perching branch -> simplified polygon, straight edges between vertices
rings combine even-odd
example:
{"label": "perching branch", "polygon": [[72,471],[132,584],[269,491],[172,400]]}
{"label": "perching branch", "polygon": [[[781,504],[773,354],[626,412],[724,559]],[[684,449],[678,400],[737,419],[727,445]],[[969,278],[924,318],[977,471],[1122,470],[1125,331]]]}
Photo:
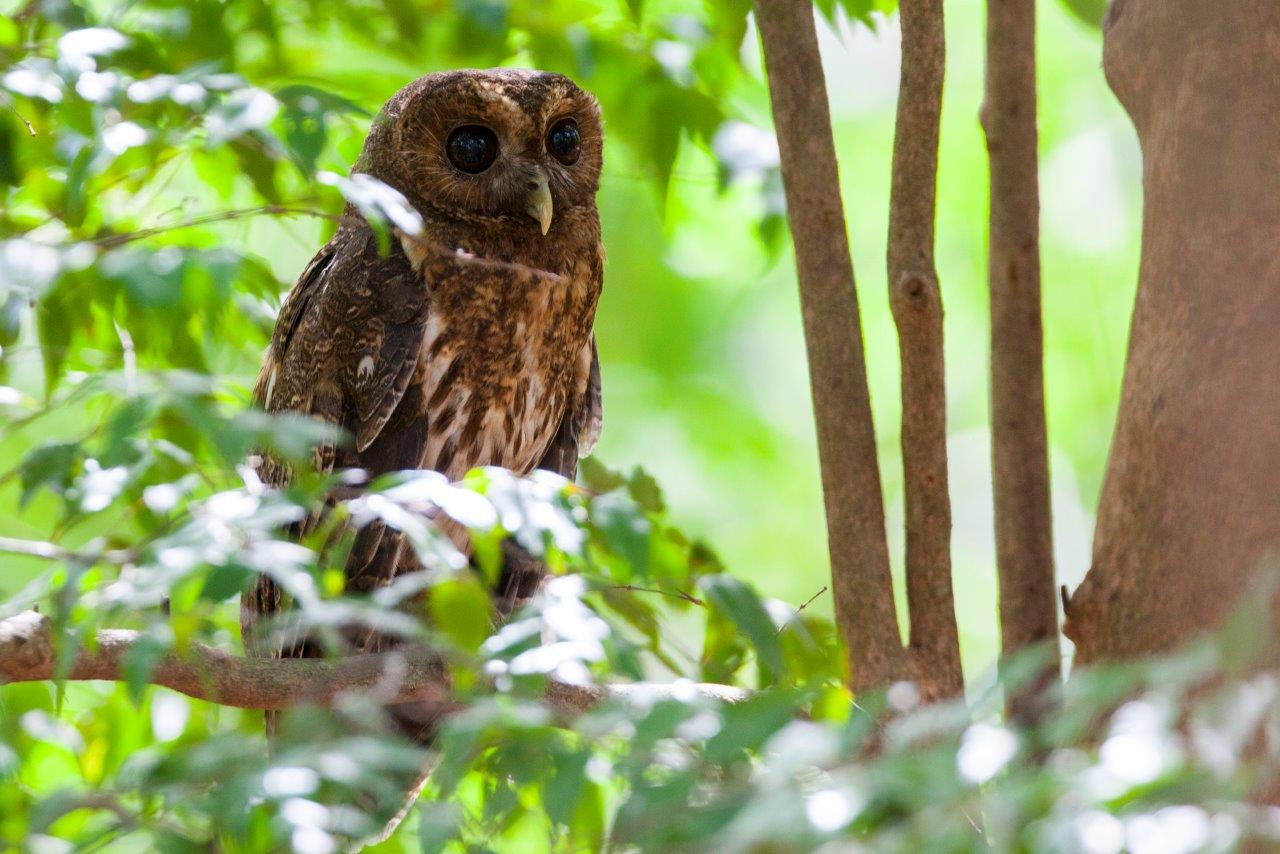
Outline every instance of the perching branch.
{"label": "perching branch", "polygon": [[991,303],[993,480],[1003,654],[1007,656],[1034,645],[1056,639],[1057,631],[1044,389],[1040,281],[1035,32],[1035,0],[988,0],[986,96],[981,118],[987,137],[991,174],[989,282]]}
{"label": "perching branch", "polygon": [[[384,653],[354,655],[336,660],[247,658],[235,656],[203,644],[192,643],[182,656],[167,654],[155,666],[148,681],[200,700],[248,709],[279,710],[302,704],[329,705],[346,692],[375,692],[385,703],[414,702],[428,704],[441,716],[460,708],[451,697],[448,680],[437,658],[427,650],[407,649]],[[24,682],[50,680],[56,677],[57,651],[48,618],[30,610],[0,622],[0,682]],[[730,703],[747,698],[747,692],[724,685],[647,684],[584,686],[553,682],[548,685],[546,698],[553,707],[566,714],[579,714],[608,697],[664,697],[688,690]],[[139,638],[138,632],[123,630],[100,630],[92,647],[79,652],[64,678],[75,681],[88,680],[123,681],[125,654]]]}
{"label": "perching branch", "polygon": [[839,187],[838,169],[811,0],[756,0],[755,9],[766,64],[790,226],[795,252],[823,485],[837,624],[849,655],[852,687],[857,690],[879,687],[910,675],[899,632],[891,582],[882,497],[853,271]]}
{"label": "perching branch", "polygon": [[947,461],[946,400],[942,301],[934,256],[939,129],[945,68],[945,38],[942,0],[902,0],[900,7],[902,59],[894,148],[887,260],[891,307],[898,331],[901,363],[902,437],[906,516],[906,570],[910,625],[910,645],[924,692],[937,697],[954,697],[964,690],[952,585],[950,548],[951,514]]}

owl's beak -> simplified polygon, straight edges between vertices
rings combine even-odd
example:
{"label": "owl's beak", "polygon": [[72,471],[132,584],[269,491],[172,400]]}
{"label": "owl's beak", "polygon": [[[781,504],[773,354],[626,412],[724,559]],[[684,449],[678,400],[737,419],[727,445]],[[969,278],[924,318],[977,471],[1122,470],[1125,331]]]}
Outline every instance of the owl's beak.
{"label": "owl's beak", "polygon": [[547,234],[551,225],[553,217],[553,202],[547,177],[543,175],[538,178],[536,184],[531,190],[527,198],[525,212],[539,223],[543,236]]}

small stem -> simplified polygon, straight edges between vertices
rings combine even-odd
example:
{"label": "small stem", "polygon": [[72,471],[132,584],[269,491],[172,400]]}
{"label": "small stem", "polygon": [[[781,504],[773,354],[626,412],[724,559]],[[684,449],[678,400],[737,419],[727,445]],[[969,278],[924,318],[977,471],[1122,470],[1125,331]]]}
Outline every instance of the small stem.
{"label": "small stem", "polygon": [[150,227],[131,232],[113,235],[97,239],[94,243],[104,249],[110,249],[163,233],[220,222],[265,215],[272,216],[307,216],[337,221],[339,216],[318,209],[300,206],[280,205],[264,205],[251,208],[229,210],[201,215],[171,225]]}
{"label": "small stem", "polygon": [[779,634],[792,624],[797,617],[808,607],[829,589],[825,584],[821,589],[802,604],[796,610],[778,629],[776,633]]}
{"label": "small stem", "polygon": [[13,113],[25,126],[31,137],[34,137],[38,135],[36,130],[33,125],[17,108],[16,104],[10,95],[5,92],[0,92],[4,99],[6,104]]}
{"label": "small stem", "polygon": [[652,588],[648,588],[631,585],[617,585],[606,589],[649,593],[661,595],[682,600],[701,607],[705,607],[705,602],[701,599],[683,591],[668,591]]}
{"label": "small stem", "polygon": [[81,552],[63,547],[51,542],[20,539],[0,536],[0,552],[62,562],[76,562],[89,564],[102,563],[124,565],[136,560],[136,553],[132,550],[110,550],[99,552]]}

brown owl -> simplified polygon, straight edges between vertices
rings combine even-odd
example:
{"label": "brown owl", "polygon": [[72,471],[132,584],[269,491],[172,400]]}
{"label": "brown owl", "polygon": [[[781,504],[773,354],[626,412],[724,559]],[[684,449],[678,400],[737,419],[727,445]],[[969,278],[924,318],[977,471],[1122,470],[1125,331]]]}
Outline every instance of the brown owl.
{"label": "brown owl", "polygon": [[[455,480],[476,466],[501,466],[523,475],[541,467],[573,478],[579,455],[589,452],[601,425],[600,374],[592,328],[602,284],[603,258],[596,198],[602,155],[602,129],[598,102],[561,74],[496,68],[438,73],[415,80],[388,101],[374,122],[354,171],[371,175],[402,193],[424,220],[421,237],[400,236],[385,255],[368,223],[349,205],[333,238],[313,258],[284,302],[255,391],[256,401],[269,412],[298,412],[342,427],[351,441],[316,451],[320,470],[353,467],[375,474],[407,469],[434,469]],[[419,567],[401,536],[377,523],[360,530],[346,565],[347,590],[364,593]],[[242,599],[242,625],[247,647],[261,655],[312,655],[306,643],[269,651],[254,631],[257,620],[281,608],[281,595],[270,579],[262,578]],[[509,600],[530,593],[537,575],[526,561],[509,561],[499,593]],[[264,481],[278,485],[288,481],[288,469],[267,459],[260,468]],[[380,648],[374,635],[358,643],[365,651]]]}

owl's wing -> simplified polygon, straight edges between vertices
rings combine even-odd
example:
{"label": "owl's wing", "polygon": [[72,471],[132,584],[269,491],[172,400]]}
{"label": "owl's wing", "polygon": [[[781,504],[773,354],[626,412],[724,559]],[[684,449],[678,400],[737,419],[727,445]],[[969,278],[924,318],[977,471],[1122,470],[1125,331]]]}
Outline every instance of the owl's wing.
{"label": "owl's wing", "polygon": [[[383,257],[368,227],[343,227],[309,264],[283,305],[255,392],[255,401],[270,413],[291,412],[315,417],[344,430],[354,440],[344,447],[329,443],[317,449],[314,463],[321,472],[349,466],[365,468],[375,474],[418,466],[425,438],[425,416],[418,415],[421,407],[406,407],[420,423],[402,425],[389,437],[382,430],[397,412],[418,360],[429,304],[429,292],[399,250]],[[249,644],[253,636],[253,624],[263,615],[278,611],[282,605],[278,587],[264,576],[242,599],[242,629]],[[366,527],[357,537],[348,574],[359,575],[378,548],[383,528],[377,524]],[[288,467],[267,457],[260,468],[260,477],[276,486],[290,481]],[[278,654],[303,654],[296,650],[261,650]]]}
{"label": "owl's wing", "polygon": [[570,406],[537,467],[544,470],[552,471],[570,479],[575,478],[579,458],[590,454],[598,439],[602,426],[603,414],[600,367],[597,346],[593,335],[581,355],[581,371],[585,381],[576,401]]}
{"label": "owl's wing", "polygon": [[[429,293],[398,250],[382,257],[372,232],[366,227],[340,231],[312,260],[283,306],[254,396],[268,412],[292,412],[317,417],[349,432],[354,443],[342,463],[356,466],[377,439],[401,401],[417,363],[429,305]],[[316,461],[321,472],[333,469],[337,452],[330,447]],[[419,449],[406,449],[404,467],[416,466]]]}

